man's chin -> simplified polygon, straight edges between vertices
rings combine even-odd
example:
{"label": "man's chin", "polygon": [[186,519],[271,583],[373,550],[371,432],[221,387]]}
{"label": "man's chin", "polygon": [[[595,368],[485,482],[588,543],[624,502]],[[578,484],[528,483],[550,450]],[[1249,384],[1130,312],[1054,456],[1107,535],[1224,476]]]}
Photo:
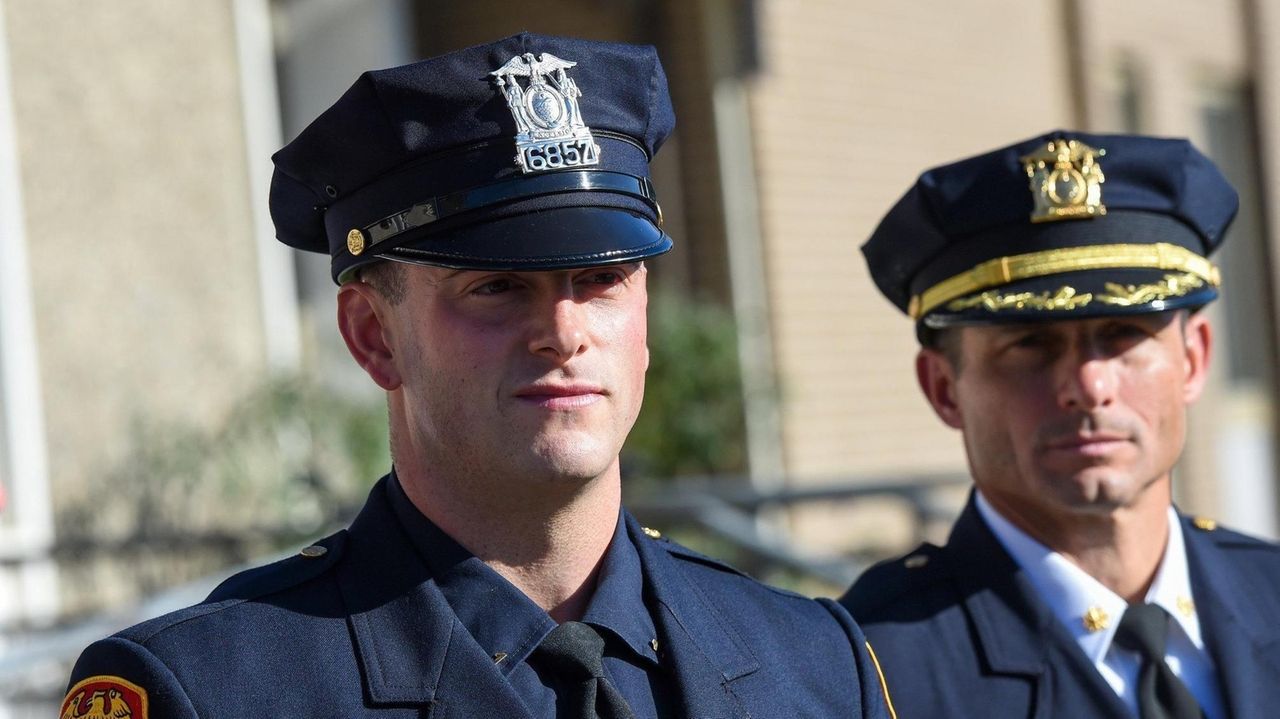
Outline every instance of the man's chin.
{"label": "man's chin", "polygon": [[547,481],[570,484],[582,484],[618,472],[618,450],[604,444],[594,437],[555,436],[542,438],[533,445],[531,462],[538,467],[537,474],[542,475]]}
{"label": "man's chin", "polygon": [[1091,468],[1060,479],[1054,482],[1059,499],[1076,511],[1091,514],[1107,514],[1131,505],[1137,498],[1141,490],[1140,484],[1127,474],[1108,468]]}

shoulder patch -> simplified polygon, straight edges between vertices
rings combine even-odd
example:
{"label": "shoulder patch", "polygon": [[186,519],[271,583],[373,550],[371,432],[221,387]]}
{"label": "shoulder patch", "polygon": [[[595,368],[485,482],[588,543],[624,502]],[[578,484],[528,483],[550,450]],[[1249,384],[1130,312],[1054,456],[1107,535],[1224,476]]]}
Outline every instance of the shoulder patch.
{"label": "shoulder patch", "polygon": [[148,698],[145,689],[120,677],[111,675],[96,675],[83,680],[71,687],[63,701],[60,711],[60,719],[148,719]]}

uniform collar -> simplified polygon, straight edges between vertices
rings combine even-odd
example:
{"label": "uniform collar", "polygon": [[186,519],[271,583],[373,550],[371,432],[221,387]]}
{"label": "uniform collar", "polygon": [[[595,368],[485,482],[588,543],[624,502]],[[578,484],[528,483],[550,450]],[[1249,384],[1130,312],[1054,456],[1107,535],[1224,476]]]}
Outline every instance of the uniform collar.
{"label": "uniform collar", "polygon": [[[459,544],[418,510],[409,499],[393,473],[388,483],[388,495],[393,511],[458,619],[485,652],[495,659],[505,675],[526,659],[557,624],[546,612],[507,580]],[[620,519],[598,575],[596,588],[582,620],[612,634],[634,653],[655,663],[659,660],[653,646],[656,630],[643,601],[643,579],[638,555]]]}
{"label": "uniform collar", "polygon": [[[495,664],[457,618],[392,507],[386,477],[373,487],[368,501],[349,528],[344,556],[335,571],[366,693],[372,705],[429,704],[433,719],[461,719],[474,716],[475,696],[486,696],[486,716],[528,717],[528,709]],[[627,535],[639,555],[645,594],[657,630],[664,666],[672,666],[687,716],[749,717],[732,687],[734,682],[757,671],[761,665],[731,623],[711,604],[660,542],[646,537],[638,523],[624,513]]]}
{"label": "uniform collar", "polygon": [[[975,503],[979,513],[997,539],[1023,571],[1037,594],[1094,664],[1101,662],[1109,650],[1117,625],[1127,606],[1127,602],[1063,556],[1034,539],[1003,517],[979,492],[975,492]],[[1145,600],[1163,607],[1197,648],[1204,649],[1199,619],[1194,607],[1183,534],[1176,512],[1171,506],[1168,510],[1169,536],[1165,551]],[[1093,626],[1102,626],[1091,631],[1085,617],[1095,611]]]}
{"label": "uniform collar", "polygon": [[643,592],[644,581],[639,555],[627,532],[621,514],[614,535],[598,576],[597,587],[585,613],[583,621],[613,634],[635,653],[654,663],[659,662],[655,646],[657,634],[653,620],[644,603]]}
{"label": "uniform collar", "polygon": [[524,660],[556,625],[549,615],[508,581],[460,545],[418,510],[409,499],[393,472],[387,486],[391,507],[420,557],[427,566],[437,587],[461,624],[505,674]]}

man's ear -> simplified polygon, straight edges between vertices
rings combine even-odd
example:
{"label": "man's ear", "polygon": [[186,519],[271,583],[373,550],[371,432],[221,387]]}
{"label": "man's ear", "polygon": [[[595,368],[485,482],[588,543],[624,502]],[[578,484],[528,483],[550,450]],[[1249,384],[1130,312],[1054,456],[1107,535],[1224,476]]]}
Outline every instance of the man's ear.
{"label": "man's ear", "polygon": [[1204,312],[1195,312],[1188,317],[1183,329],[1184,363],[1186,370],[1184,386],[1184,401],[1189,404],[1195,401],[1201,394],[1207,380],[1209,364],[1212,351],[1212,326]]}
{"label": "man's ear", "polygon": [[392,335],[386,322],[389,318],[391,310],[383,298],[369,285],[360,281],[353,281],[340,286],[337,298],[338,304],[337,317],[339,329],[351,355],[378,386],[387,391],[398,389],[402,383],[402,378],[391,342]]}
{"label": "man's ear", "polygon": [[955,388],[956,370],[945,354],[935,349],[922,348],[917,355],[916,362],[917,380],[924,395],[940,419],[949,426],[956,429],[963,429],[963,419],[959,406],[955,398]]}

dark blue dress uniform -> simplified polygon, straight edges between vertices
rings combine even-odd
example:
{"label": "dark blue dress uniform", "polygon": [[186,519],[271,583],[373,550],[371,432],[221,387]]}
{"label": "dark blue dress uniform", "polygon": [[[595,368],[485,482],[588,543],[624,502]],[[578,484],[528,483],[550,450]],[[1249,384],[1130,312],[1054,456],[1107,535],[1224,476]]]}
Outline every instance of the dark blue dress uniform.
{"label": "dark blue dress uniform", "polygon": [[[867,634],[885,670],[890,694],[901,717],[1010,718],[1134,719],[1131,713],[1037,594],[970,502],[943,547],[926,544],[903,558],[880,564],[865,573],[841,600]],[[1224,691],[1230,718],[1247,719],[1274,717],[1280,698],[1280,548],[1200,520],[1182,519],[1196,609]]]}
{"label": "dark blue dress uniform", "polygon": [[[671,249],[647,165],[674,125],[665,76],[652,48],[523,34],[407,66],[365,73],[337,102],[276,155],[270,207],[280,241],[302,250],[330,253],[334,280],[342,284],[372,262],[391,260],[471,270],[531,271],[578,268],[641,261]],[[377,484],[353,525],[293,557],[231,578],[200,604],[136,626],[86,648],[73,671],[62,717],[236,717],[550,717],[567,714],[557,685],[566,681],[545,665],[546,639],[557,626],[548,614],[420,514],[392,477]],[[582,623],[603,647],[601,686],[620,693],[638,717],[888,717],[883,684],[863,636],[842,606],[770,588],[641,528],[623,512]]]}
{"label": "dark blue dress uniform", "polygon": [[[144,689],[150,717],[433,717],[553,717],[555,704],[539,677],[520,659],[551,625],[544,612],[531,636],[519,618],[499,618],[513,588],[483,574],[473,559],[396,497],[388,481],[379,482],[353,525],[289,559],[231,577],[202,604],[146,622],[89,646],[74,668],[71,685],[102,677]],[[605,666],[640,716],[718,718],[737,717],[887,717],[881,686],[861,632],[837,604],[766,587],[720,563],[648,533],[624,515],[614,546],[630,550],[639,570],[639,608],[631,577],[614,587],[606,569],[603,591],[617,590],[623,597],[597,597],[584,620],[606,626],[617,650]],[[652,701],[636,699],[656,685]]]}
{"label": "dark blue dress uniform", "polygon": [[[917,335],[926,346],[941,329],[975,324],[1030,323],[1198,308],[1216,298],[1221,277],[1207,257],[1218,247],[1238,208],[1237,195],[1211,162],[1185,140],[1059,131],[925,172],[882,221],[862,250],[881,293],[915,321]],[[884,668],[896,709],[905,717],[1076,717],[1132,719],[1133,715],[982,518],[972,499],[943,547],[925,544],[905,557],[877,565],[861,576],[841,600],[866,632]],[[1216,527],[1215,523],[1182,519],[1193,602],[1230,716],[1245,719],[1275,716],[1280,694],[1280,547]]]}

